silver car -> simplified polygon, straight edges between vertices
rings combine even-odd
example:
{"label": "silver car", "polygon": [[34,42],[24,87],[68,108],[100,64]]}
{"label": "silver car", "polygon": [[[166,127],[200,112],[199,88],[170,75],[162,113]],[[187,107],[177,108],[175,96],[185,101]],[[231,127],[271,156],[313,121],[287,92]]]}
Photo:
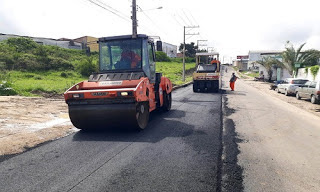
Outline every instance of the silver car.
{"label": "silver car", "polygon": [[280,84],[278,84],[276,89],[275,90],[279,93],[283,93],[287,96],[291,95],[295,95],[296,91],[295,91],[299,86],[304,84],[308,81],[307,79],[293,78],[287,78]]}
{"label": "silver car", "polygon": [[315,104],[318,103],[319,103],[320,97],[320,81],[316,82],[317,81],[309,81],[304,84],[305,85],[300,85],[299,88],[296,89],[296,98],[299,99],[304,98],[311,99],[311,103]]}

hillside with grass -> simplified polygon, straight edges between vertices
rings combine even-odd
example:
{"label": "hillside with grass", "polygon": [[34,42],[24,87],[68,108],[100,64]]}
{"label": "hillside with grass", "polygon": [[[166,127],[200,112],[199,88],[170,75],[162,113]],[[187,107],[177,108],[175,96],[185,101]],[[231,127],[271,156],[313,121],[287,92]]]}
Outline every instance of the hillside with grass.
{"label": "hillside with grass", "polygon": [[[98,71],[98,53],[92,53],[88,56],[83,50],[76,50],[66,49],[55,46],[40,45],[30,39],[24,38],[11,38],[0,43],[0,95],[44,96],[60,95],[70,87],[76,83],[88,79],[89,75]],[[169,59],[163,52],[157,52],[156,57],[157,58],[156,71],[162,73],[172,81],[174,85],[183,84],[182,77],[182,69],[183,67],[181,58]],[[186,71],[187,72],[186,81],[190,81],[195,65],[193,58],[187,58]]]}

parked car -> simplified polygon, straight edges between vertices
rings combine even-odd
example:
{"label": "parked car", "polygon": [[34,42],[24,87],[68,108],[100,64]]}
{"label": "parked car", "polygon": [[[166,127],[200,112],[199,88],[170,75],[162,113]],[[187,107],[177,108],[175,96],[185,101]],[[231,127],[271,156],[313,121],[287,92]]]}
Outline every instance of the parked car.
{"label": "parked car", "polygon": [[300,100],[301,98],[305,98],[310,99],[313,104],[319,103],[320,99],[320,81],[316,82],[317,81],[309,81],[304,84],[299,86],[296,90],[296,98]]}
{"label": "parked car", "polygon": [[300,84],[301,85],[305,84],[308,80],[307,79],[293,78],[286,78],[283,83],[277,85],[276,91],[279,93],[283,93],[287,96],[291,95],[295,95],[296,91],[295,93],[296,88],[298,88]]}
{"label": "parked car", "polygon": [[278,81],[274,81],[274,84],[270,85],[270,90],[276,90],[276,89],[279,83],[280,84],[284,82],[284,80],[280,80]]}

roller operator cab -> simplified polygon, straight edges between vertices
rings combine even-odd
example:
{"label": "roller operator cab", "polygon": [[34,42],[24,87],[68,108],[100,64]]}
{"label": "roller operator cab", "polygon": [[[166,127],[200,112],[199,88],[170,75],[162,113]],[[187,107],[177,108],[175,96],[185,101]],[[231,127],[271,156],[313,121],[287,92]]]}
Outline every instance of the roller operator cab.
{"label": "roller operator cab", "polygon": [[196,53],[196,70],[193,74],[193,91],[196,92],[219,92],[221,85],[220,68],[219,53],[215,52],[208,53],[202,52],[200,53]]}
{"label": "roller operator cab", "polygon": [[150,112],[158,108],[168,112],[171,108],[171,100],[172,84],[169,79],[156,72],[154,40],[145,35],[138,35],[136,39],[129,35],[124,36],[104,37],[99,39],[99,73],[90,75],[89,80],[83,81],[73,86],[64,93],[65,100],[68,105],[70,119],[74,126],[81,129],[117,127],[122,126],[143,129],[147,126]]}

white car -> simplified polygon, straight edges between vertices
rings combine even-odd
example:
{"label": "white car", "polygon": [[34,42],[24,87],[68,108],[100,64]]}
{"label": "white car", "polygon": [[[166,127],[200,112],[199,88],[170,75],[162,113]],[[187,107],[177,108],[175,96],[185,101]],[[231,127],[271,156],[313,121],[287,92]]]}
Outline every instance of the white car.
{"label": "white car", "polygon": [[287,96],[291,95],[295,95],[296,93],[296,91],[295,91],[299,86],[304,84],[308,81],[307,79],[295,78],[287,78],[280,84],[278,84],[276,89],[275,90],[279,93],[283,93]]}

